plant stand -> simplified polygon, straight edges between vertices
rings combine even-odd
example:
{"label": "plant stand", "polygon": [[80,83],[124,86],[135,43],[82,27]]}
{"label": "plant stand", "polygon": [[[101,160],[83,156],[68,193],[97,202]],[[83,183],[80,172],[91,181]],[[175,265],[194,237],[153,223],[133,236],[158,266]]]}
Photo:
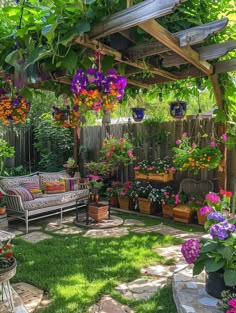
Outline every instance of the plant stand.
{"label": "plant stand", "polygon": [[153,203],[148,199],[144,198],[138,198],[139,209],[140,213],[151,215],[151,214],[155,213],[155,207]]}
{"label": "plant stand", "polygon": [[173,209],[173,216],[174,220],[179,222],[186,223],[191,223],[193,221],[194,215],[193,211],[186,205],[182,204],[178,205]]}

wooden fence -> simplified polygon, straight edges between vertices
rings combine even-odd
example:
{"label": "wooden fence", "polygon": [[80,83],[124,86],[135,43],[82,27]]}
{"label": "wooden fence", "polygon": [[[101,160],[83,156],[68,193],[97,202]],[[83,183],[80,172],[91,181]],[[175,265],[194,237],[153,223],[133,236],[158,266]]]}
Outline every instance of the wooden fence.
{"label": "wooden fence", "polygon": [[[207,134],[209,137],[200,137],[199,142],[202,146],[206,145],[210,137],[215,135],[214,132],[214,123],[212,119],[194,119],[190,120],[177,120],[172,122],[158,123],[147,125],[141,124],[121,124],[106,126],[83,127],[81,134],[81,151],[87,152],[81,156],[81,164],[80,168],[84,168],[83,165],[85,161],[98,161],[103,140],[107,135],[111,135],[119,137],[123,136],[123,134],[128,133],[135,146],[134,153],[136,157],[135,165],[139,161],[144,159],[151,160],[158,158],[162,158],[166,156],[172,156],[172,148],[175,144],[176,140],[181,138],[182,132],[187,132],[188,136],[197,137],[198,132],[202,135]],[[188,177],[199,179],[210,179],[214,184],[216,192],[218,189],[218,171],[205,169],[200,171],[198,175],[195,175],[190,171],[175,174],[175,187],[177,189],[181,180]],[[228,151],[227,164],[228,190],[234,190],[234,182],[236,179],[236,150]],[[130,166],[122,170],[124,172],[119,174],[126,180],[134,180],[134,175],[133,166]]]}
{"label": "wooden fence", "polygon": [[[158,123],[147,125],[135,123],[136,124],[118,124],[107,126],[101,126],[85,127],[81,129],[80,156],[80,167],[82,174],[86,174],[84,167],[84,163],[93,160],[98,161],[103,140],[109,134],[120,138],[123,134],[128,133],[133,142],[135,147],[134,152],[136,159],[135,164],[142,159],[152,160],[159,157],[162,158],[167,155],[172,156],[172,152],[171,148],[175,145],[176,140],[180,138],[183,132],[187,132],[188,135],[195,137],[198,133],[202,134],[214,135],[214,123],[212,119],[193,119],[191,120],[177,120],[172,122]],[[11,145],[15,146],[16,152],[15,157],[11,166],[17,166],[22,165],[31,171],[37,170],[40,159],[40,155],[33,147],[34,142],[33,129],[30,127],[23,127],[15,132],[11,131],[6,133],[5,137]],[[209,179],[213,181],[216,191],[218,184],[218,174],[217,170],[201,170],[199,174],[195,175],[190,171],[175,174],[175,185],[177,189],[181,180],[187,177],[199,179]],[[228,190],[236,190],[234,183],[236,180],[236,150],[228,151],[227,160],[227,170]],[[134,179],[134,175],[133,166],[129,166],[118,174],[126,180],[130,180]],[[209,139],[203,137],[201,140],[201,145],[205,145]]]}

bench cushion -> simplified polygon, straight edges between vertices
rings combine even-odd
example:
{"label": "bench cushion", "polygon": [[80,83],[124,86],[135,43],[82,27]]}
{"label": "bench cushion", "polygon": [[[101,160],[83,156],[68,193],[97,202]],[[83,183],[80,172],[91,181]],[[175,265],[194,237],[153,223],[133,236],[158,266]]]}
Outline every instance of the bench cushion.
{"label": "bench cushion", "polygon": [[89,193],[89,189],[83,189],[85,190],[80,190],[62,193],[50,195],[44,195],[44,197],[39,198],[29,201],[27,201],[23,202],[23,203],[25,210],[33,210],[48,207],[59,205],[61,204],[62,206],[70,202],[75,201],[78,199],[87,197]]}

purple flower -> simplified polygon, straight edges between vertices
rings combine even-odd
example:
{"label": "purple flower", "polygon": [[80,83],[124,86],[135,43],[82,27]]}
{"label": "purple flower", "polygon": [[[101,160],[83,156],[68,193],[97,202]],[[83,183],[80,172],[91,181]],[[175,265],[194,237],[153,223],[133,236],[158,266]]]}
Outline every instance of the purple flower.
{"label": "purple flower", "polygon": [[181,253],[182,253],[187,263],[190,264],[194,263],[199,255],[200,249],[200,240],[198,239],[191,239],[184,242],[181,249]]}
{"label": "purple flower", "polygon": [[206,195],[206,200],[207,200],[215,204],[218,204],[216,203],[220,202],[220,198],[217,194],[213,193],[210,193]]}
{"label": "purple flower", "polygon": [[214,238],[212,239],[217,239],[222,240],[227,239],[229,236],[229,232],[234,232],[236,228],[236,226],[232,224],[227,222],[228,221],[224,221],[224,222],[216,224],[212,226],[211,225],[210,231],[210,235]]}
{"label": "purple flower", "polygon": [[208,220],[216,220],[218,222],[222,222],[226,219],[225,218],[221,213],[215,212],[211,212],[213,213],[209,213],[207,217]]}
{"label": "purple flower", "polygon": [[213,212],[213,208],[209,206],[205,206],[201,208],[200,208],[199,212],[201,216],[202,216],[208,213]]}

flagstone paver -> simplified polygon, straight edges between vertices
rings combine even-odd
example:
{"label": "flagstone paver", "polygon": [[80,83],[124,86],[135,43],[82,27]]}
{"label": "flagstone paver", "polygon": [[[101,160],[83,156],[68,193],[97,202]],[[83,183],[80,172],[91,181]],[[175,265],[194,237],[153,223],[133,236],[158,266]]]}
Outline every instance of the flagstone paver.
{"label": "flagstone paver", "polygon": [[66,234],[72,235],[79,234],[84,232],[84,230],[76,226],[71,226],[73,227],[67,227],[54,231],[55,234],[68,235]]}
{"label": "flagstone paver", "polygon": [[43,240],[52,238],[52,236],[44,233],[42,232],[34,231],[36,232],[29,233],[22,236],[20,237],[26,241],[33,243],[35,243],[39,242]]}
{"label": "flagstone paver", "polygon": [[104,295],[98,303],[89,308],[89,313],[134,313],[134,311],[132,310],[127,306],[121,304],[109,296],[108,295]]}
{"label": "flagstone paver", "polygon": [[143,226],[145,225],[142,221],[135,219],[125,219],[124,222],[124,226]]}
{"label": "flagstone paver", "polygon": [[[12,294],[15,308],[15,312],[18,313],[28,313],[25,307],[24,307],[22,299],[19,296],[13,288],[12,289]],[[0,313],[9,313],[11,312],[10,309],[8,302],[6,300],[5,295],[4,293],[3,300],[3,302],[1,297],[0,300]]]}
{"label": "flagstone paver", "polygon": [[160,277],[172,277],[175,269],[175,265],[170,266],[160,265],[156,265],[154,266],[150,266],[146,268],[141,269],[141,274],[146,275],[148,275]]}
{"label": "flagstone paver", "polygon": [[16,236],[24,234],[24,232],[17,229],[12,228],[8,228],[8,230],[7,231],[15,235]]}
{"label": "flagstone paver", "polygon": [[73,221],[75,225],[92,229],[102,229],[116,227],[120,226],[124,223],[123,219],[117,216],[112,215],[111,214],[110,219],[106,219],[101,222],[97,223],[91,218],[89,218],[89,223],[90,224],[86,225],[86,216],[85,214],[81,214],[78,216],[78,220],[74,219],[74,221]]}
{"label": "flagstone paver", "polygon": [[121,228],[115,227],[117,228],[101,229],[92,229],[87,231],[84,235],[84,237],[94,237],[92,238],[101,237],[99,238],[108,237],[119,237],[124,236],[129,234],[129,233],[128,229],[124,227],[119,227]]}
{"label": "flagstone paver", "polygon": [[41,290],[27,283],[17,283],[12,285],[13,288],[16,292],[23,302],[24,306],[26,309],[28,313],[30,313],[35,312],[35,311],[38,307],[43,297],[43,290]]}
{"label": "flagstone paver", "polygon": [[45,229],[47,231],[52,231],[61,230],[63,228],[69,227],[67,226],[57,222],[50,222],[52,223],[48,223]]}
{"label": "flagstone paver", "polygon": [[167,285],[167,279],[166,277],[162,277],[158,279],[152,279],[140,278],[135,280],[135,281],[127,283],[124,283],[114,288],[118,291],[125,297],[131,300],[146,300],[150,298],[161,288],[166,285]]}

